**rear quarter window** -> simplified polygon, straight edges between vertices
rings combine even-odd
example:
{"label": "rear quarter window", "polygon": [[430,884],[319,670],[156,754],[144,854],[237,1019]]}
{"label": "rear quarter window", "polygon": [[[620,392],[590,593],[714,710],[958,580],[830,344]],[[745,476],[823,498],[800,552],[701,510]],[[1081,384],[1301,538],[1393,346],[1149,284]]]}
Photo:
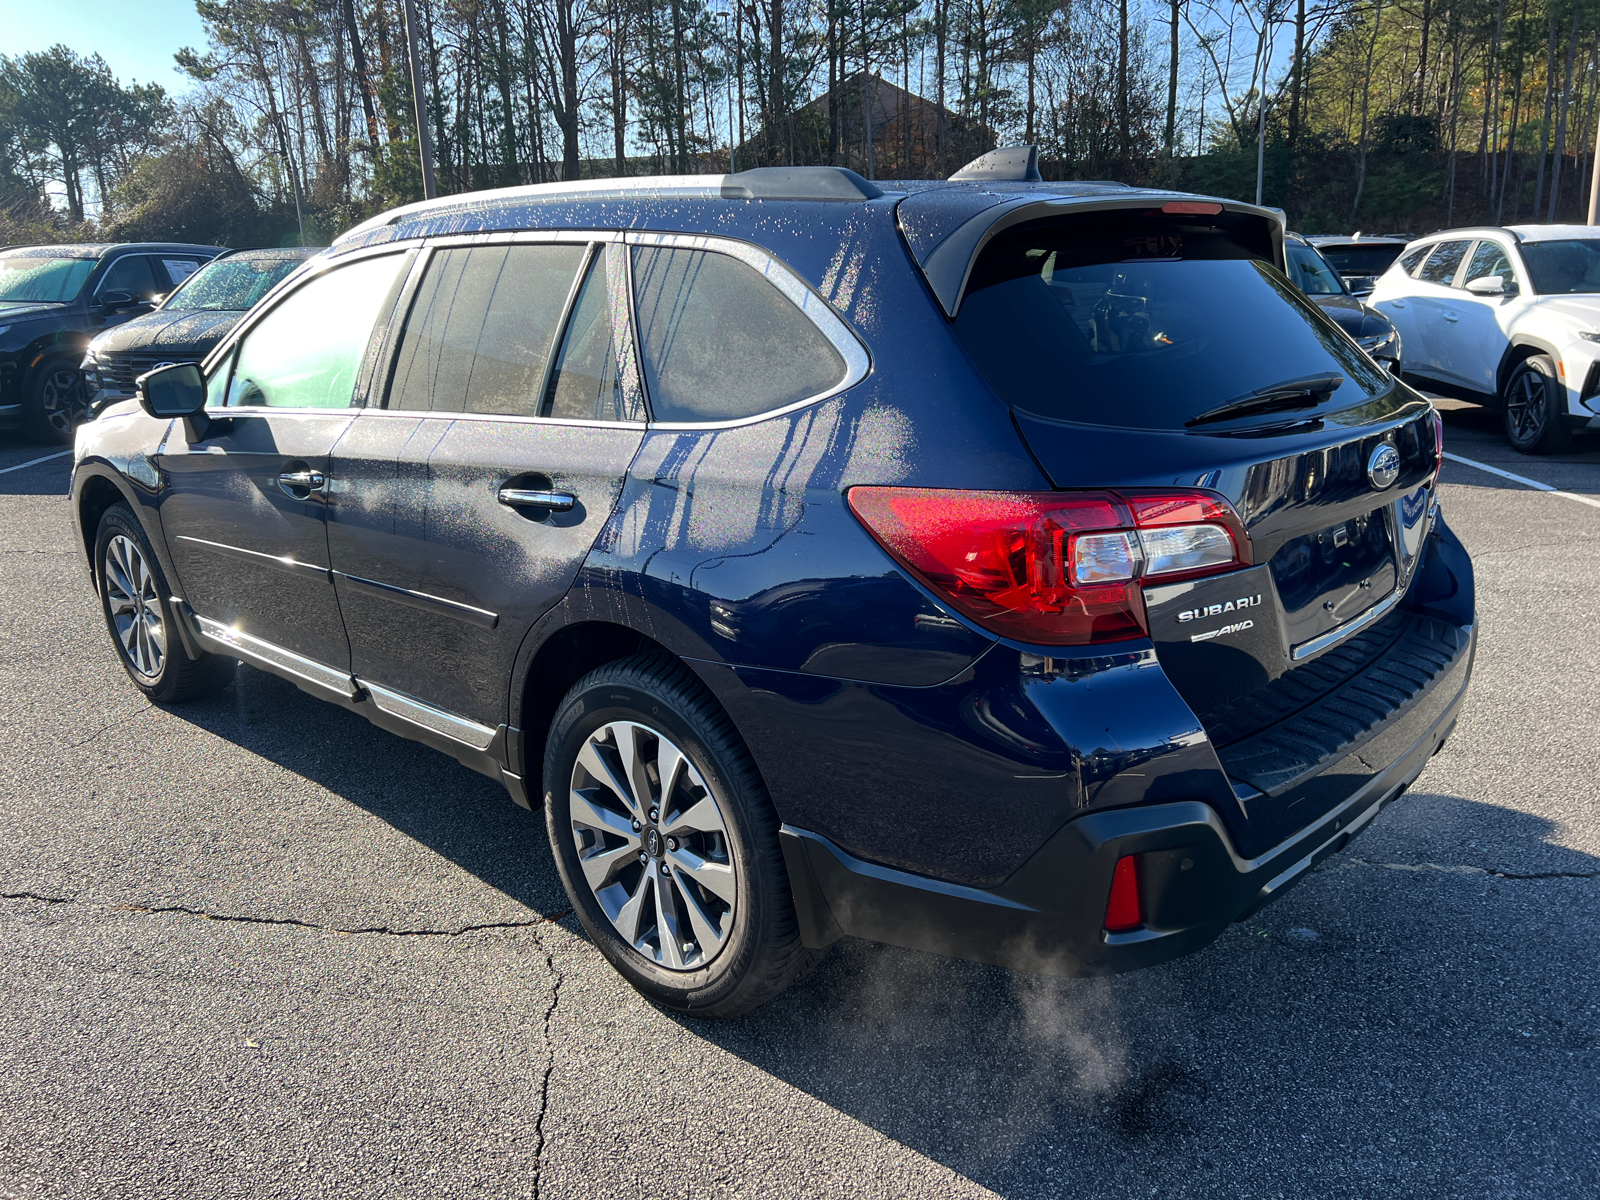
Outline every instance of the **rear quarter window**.
{"label": "rear quarter window", "polygon": [[654,419],[663,422],[720,422],[757,416],[823,394],[844,381],[847,364],[829,339],[790,299],[743,261],[718,252],[672,247],[640,247],[633,250],[636,309],[647,387]]}
{"label": "rear quarter window", "polygon": [[1292,380],[1337,374],[1345,380],[1325,402],[1342,408],[1385,390],[1389,384],[1334,324],[1261,255],[1270,251],[1246,229],[1186,223],[1160,214],[1103,213],[1044,222],[1002,235],[983,251],[958,311],[955,330],[989,384],[1012,407],[1051,419],[1108,427],[1181,430],[1190,419]]}

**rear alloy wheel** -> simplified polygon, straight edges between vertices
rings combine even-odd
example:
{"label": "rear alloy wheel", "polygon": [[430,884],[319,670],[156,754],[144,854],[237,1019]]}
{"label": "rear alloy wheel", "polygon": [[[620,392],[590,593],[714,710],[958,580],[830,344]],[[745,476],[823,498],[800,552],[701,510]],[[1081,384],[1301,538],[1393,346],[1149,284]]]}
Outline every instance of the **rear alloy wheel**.
{"label": "rear alloy wheel", "polygon": [[41,439],[63,445],[72,445],[76,428],[88,416],[88,397],[82,374],[69,359],[59,357],[42,363],[31,380],[29,416],[35,435]]}
{"label": "rear alloy wheel", "polygon": [[544,763],[546,819],[554,857],[571,902],[587,934],[618,971],[646,997],[681,1014],[733,1017],[765,1003],[810,969],[821,955],[802,946],[778,835],[779,823],[759,774],[733,724],[685,666],[663,654],[637,656],[598,668],[577,682],[564,700],[551,726]]}
{"label": "rear alloy wheel", "polygon": [[1510,445],[1519,452],[1532,455],[1560,454],[1570,446],[1573,434],[1566,420],[1565,388],[1559,380],[1554,362],[1546,355],[1534,355],[1519,363],[1508,380],[1502,396],[1505,435]]}
{"label": "rear alloy wheel", "polygon": [[95,572],[105,619],[121,664],[134,683],[152,700],[163,704],[208,696],[227,684],[237,665],[235,660],[203,652],[198,659],[189,659],[178,634],[164,577],[134,513],[125,503],[111,506],[102,517],[96,539]]}

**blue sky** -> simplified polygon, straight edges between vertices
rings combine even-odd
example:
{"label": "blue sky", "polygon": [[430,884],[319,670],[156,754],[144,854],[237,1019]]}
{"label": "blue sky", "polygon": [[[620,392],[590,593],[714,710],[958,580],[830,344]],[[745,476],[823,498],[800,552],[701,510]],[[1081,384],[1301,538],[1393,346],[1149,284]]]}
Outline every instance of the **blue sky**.
{"label": "blue sky", "polygon": [[156,82],[173,94],[186,90],[189,81],[174,66],[173,54],[185,45],[204,51],[207,43],[192,0],[0,0],[0,54],[14,56],[63,43],[85,56],[98,52],[124,84],[136,79],[143,83]]}

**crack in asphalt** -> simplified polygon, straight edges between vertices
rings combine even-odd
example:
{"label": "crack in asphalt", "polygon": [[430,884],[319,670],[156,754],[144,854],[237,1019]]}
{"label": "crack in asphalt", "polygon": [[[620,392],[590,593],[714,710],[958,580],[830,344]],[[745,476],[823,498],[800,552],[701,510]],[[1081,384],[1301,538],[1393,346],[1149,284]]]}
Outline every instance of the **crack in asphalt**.
{"label": "crack in asphalt", "polygon": [[1368,866],[1415,872],[1436,872],[1454,874],[1483,875],[1495,878],[1519,880],[1572,879],[1600,879],[1600,870],[1586,872],[1572,871],[1559,871],[1522,873],[1496,870],[1468,865],[1443,865],[1427,862],[1410,864],[1400,863],[1374,862],[1360,859],[1350,859],[1344,864],[1348,867]]}
{"label": "crack in asphalt", "polygon": [[[346,936],[375,935],[402,937],[458,937],[471,933],[502,929],[533,928],[558,922],[572,913],[571,908],[526,920],[476,923],[452,929],[399,929],[386,926],[338,927],[290,917],[277,918],[244,914],[217,913],[181,905],[149,906],[123,902],[103,906],[119,911],[153,915],[164,914],[186,915],[214,921],[263,925],[289,926]],[[48,896],[32,892],[0,893],[0,900],[31,900],[51,904],[79,904],[76,898]]]}
{"label": "crack in asphalt", "polygon": [[538,1108],[534,1125],[535,1140],[533,1160],[532,1200],[539,1200],[542,1181],[542,1157],[546,1143],[544,1123],[548,1107],[550,1084],[555,1064],[554,1045],[551,1033],[551,1025],[559,1000],[564,976],[555,965],[553,957],[536,932],[535,938],[544,954],[547,966],[554,979],[550,1002],[544,1016],[543,1031],[546,1050],[546,1062],[541,1082]]}
{"label": "crack in asphalt", "polygon": [[108,730],[124,722],[135,719],[151,711],[155,706],[148,702],[146,704],[124,713],[101,725],[79,740],[65,745],[62,750],[69,750],[82,747],[95,739]]}

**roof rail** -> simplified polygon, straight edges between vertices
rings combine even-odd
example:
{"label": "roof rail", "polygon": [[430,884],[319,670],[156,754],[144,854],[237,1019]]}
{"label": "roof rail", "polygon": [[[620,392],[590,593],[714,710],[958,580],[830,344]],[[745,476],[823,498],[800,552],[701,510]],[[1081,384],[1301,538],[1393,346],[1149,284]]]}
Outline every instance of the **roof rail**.
{"label": "roof rail", "polygon": [[948,177],[953,182],[1043,182],[1037,166],[1038,154],[1036,145],[1029,144],[997,148],[973,160]]}
{"label": "roof rail", "polygon": [[721,182],[721,196],[726,199],[857,202],[875,199],[883,195],[883,191],[851,169],[826,166],[800,166],[796,167],[761,167],[723,176]]}

